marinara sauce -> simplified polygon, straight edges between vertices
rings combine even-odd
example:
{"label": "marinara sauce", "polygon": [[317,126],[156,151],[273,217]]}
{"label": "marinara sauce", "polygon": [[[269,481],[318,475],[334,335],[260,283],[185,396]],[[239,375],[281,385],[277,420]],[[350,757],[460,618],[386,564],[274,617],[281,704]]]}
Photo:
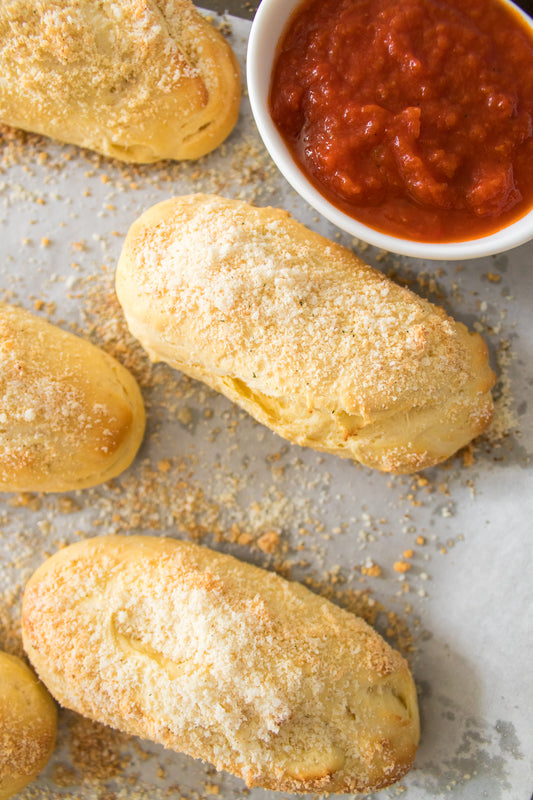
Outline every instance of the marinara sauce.
{"label": "marinara sauce", "polygon": [[500,229],[533,208],[533,35],[521,17],[494,0],[305,0],[295,11],[280,44],[271,80],[270,113],[299,166],[326,198],[346,213],[373,228],[399,237],[435,242],[475,239]]}

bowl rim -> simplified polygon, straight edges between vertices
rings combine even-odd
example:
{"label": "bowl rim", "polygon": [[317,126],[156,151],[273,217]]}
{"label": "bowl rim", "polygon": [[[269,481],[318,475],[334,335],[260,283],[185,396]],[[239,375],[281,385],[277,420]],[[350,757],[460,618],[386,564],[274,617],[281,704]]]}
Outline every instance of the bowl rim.
{"label": "bowl rim", "polygon": [[[390,252],[430,260],[459,260],[489,256],[509,250],[533,239],[533,208],[523,216],[499,230],[475,239],[453,242],[424,242],[402,238],[376,230],[355,219],[334,206],[313,186],[295,161],[270,116],[268,109],[271,69],[279,40],[291,16],[303,0],[262,0],[252,23],[247,47],[246,72],[248,93],[253,116],[261,137],[276,166],[295,191],[313,208],[334,225],[360,240]],[[533,32],[533,19],[511,0],[499,0],[502,4],[509,6],[527,22]]]}

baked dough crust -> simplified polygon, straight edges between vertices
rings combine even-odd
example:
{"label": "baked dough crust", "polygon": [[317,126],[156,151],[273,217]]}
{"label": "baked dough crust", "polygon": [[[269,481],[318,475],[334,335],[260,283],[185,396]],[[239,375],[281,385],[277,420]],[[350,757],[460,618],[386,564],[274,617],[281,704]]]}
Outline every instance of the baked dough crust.
{"label": "baked dough crust", "polygon": [[84,147],[124,161],[146,163],[164,159],[195,159],[214,149],[228,136],[237,121],[241,89],[238,62],[228,43],[212,24],[199,14],[191,0],[15,0],[3,0],[0,4],[0,119],[3,123]]}
{"label": "baked dough crust", "polygon": [[47,763],[54,748],[57,728],[57,710],[54,702],[45,688],[38,680],[30,668],[20,659],[4,652],[0,652],[0,800],[5,800],[18,792],[34,779]]}
{"label": "baked dough crust", "polygon": [[133,376],[117,361],[98,347],[19,308],[0,302],[0,491],[29,491],[56,492],[89,487],[116,477],[130,465],[142,441],[145,424],[145,412],[140,390]]}
{"label": "baked dough crust", "polygon": [[490,391],[494,381],[484,340],[431,304],[366,265],[350,251],[305,228],[282,210],[253,207],[241,202],[208,195],[191,195],[168,200],[149,209],[132,225],[124,244],[116,275],[117,292],[131,330],[155,361],[162,360],[218,390],[289,441],[353,459],[380,470],[399,473],[413,472],[443,461],[479,434],[490,424],[493,406]]}
{"label": "baked dough crust", "polygon": [[253,785],[288,792],[369,792],[386,786],[402,777],[412,765],[420,733],[415,686],[405,660],[362,620],[299,585],[264,570],[191,543],[150,536],[109,536],[85,540],[59,551],[36,571],[25,589],[22,617],[24,646],[39,675],[60,704],[103,723],[210,762]]}

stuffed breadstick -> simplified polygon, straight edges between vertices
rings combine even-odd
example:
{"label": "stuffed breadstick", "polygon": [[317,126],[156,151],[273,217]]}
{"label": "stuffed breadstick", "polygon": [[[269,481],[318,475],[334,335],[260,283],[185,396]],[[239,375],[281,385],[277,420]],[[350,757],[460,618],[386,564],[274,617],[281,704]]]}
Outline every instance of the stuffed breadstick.
{"label": "stuffed breadstick", "polygon": [[309,230],[279,209],[259,208],[215,196],[193,195],[172,199],[150,208],[132,225],[124,244],[116,275],[117,292],[131,330],[154,360],[162,360],[220,391],[274,431],[294,443],[351,458],[384,471],[409,472],[436,464],[454,453],[486,428],[492,416],[491,388],[494,381],[483,339],[446,315],[444,311],[399,286],[359,260],[353,253]]}
{"label": "stuffed breadstick", "polygon": [[249,784],[286,792],[369,792],[391,784],[407,772],[415,756],[419,734],[416,690],[405,660],[362,620],[302,587],[269,572],[192,543],[149,536],[108,536],[86,540],[61,550],[40,567],[26,586],[23,604],[23,646],[44,683],[61,704],[98,721],[209,762],[244,779]]}
{"label": "stuffed breadstick", "polygon": [[231,131],[237,120],[241,91],[239,66],[231,48],[219,31],[197,11],[191,0],[168,0],[164,3],[147,0],[3,0],[0,6],[0,122],[92,149],[105,155],[132,162],[151,162],[163,159],[195,159],[212,150],[222,142]]}
{"label": "stuffed breadstick", "polygon": [[55,703],[33,672],[22,660],[8,653],[0,652],[0,800],[6,800],[19,792],[38,775],[48,762],[55,745],[57,725],[57,713]]}
{"label": "stuffed breadstick", "polygon": [[67,332],[20,308],[0,302],[0,491],[29,491],[58,492],[93,486],[117,476],[130,465],[142,441],[145,423],[144,406],[139,387],[131,373],[112,357],[86,340]]}

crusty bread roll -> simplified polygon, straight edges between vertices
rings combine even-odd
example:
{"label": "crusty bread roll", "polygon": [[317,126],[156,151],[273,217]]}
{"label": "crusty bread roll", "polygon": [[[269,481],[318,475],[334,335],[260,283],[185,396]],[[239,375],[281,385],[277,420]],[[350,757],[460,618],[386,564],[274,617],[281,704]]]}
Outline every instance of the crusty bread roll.
{"label": "crusty bread roll", "polygon": [[56,492],[89,487],[115,477],[130,465],[140,445],[144,433],[145,415],[141,393],[133,376],[118,362],[99,348],[19,308],[0,302],[0,491],[29,491]]}
{"label": "crusty bread roll", "polygon": [[168,200],[149,209],[132,225],[122,250],[116,277],[117,292],[131,330],[154,360],[162,360],[220,391],[289,441],[351,458],[381,470],[401,473],[419,470],[446,459],[487,427],[492,415],[491,389],[494,380],[483,339],[430,303],[394,283],[359,260],[353,253],[307,229],[281,210],[261,208],[214,196],[194,195]]}
{"label": "crusty bread roll", "polygon": [[46,765],[54,748],[57,728],[57,712],[54,702],[45,688],[26,664],[15,656],[0,651],[0,800],[5,800],[18,792],[35,778]]}
{"label": "crusty bread roll", "polygon": [[22,618],[24,646],[39,675],[60,704],[103,723],[200,758],[245,779],[246,783],[283,791],[351,792],[376,790],[398,780],[412,766],[419,735],[416,692],[407,664],[365,622],[306,589],[274,574],[191,543],[146,536],[109,536],[86,540],[59,551],[36,571],[25,589]]}
{"label": "crusty bread roll", "polygon": [[240,99],[240,70],[231,48],[214,26],[197,12],[191,0],[99,0],[1,0],[0,9],[0,122],[95,150],[105,155],[132,162],[151,162],[163,159],[195,159],[216,148],[231,131],[237,119]]}

